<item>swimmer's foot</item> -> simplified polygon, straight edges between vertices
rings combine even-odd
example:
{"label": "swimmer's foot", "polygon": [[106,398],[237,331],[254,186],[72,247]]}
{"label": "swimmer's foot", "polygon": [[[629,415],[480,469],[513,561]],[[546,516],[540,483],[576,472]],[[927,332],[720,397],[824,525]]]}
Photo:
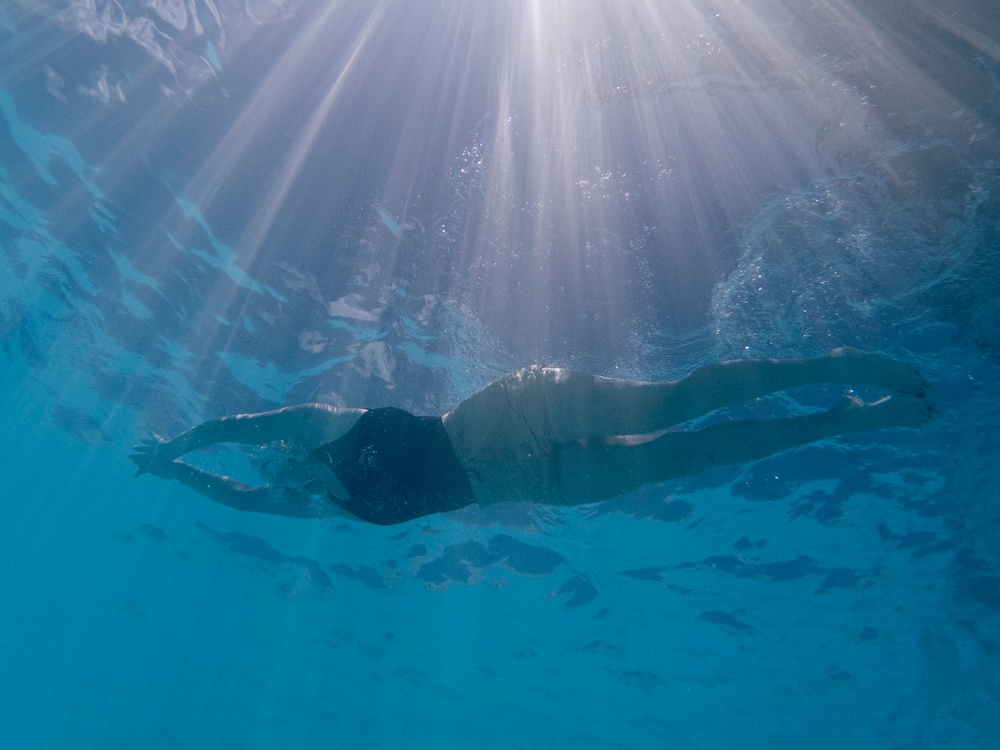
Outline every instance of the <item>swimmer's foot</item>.
{"label": "swimmer's foot", "polygon": [[904,363],[884,355],[867,352],[850,347],[844,347],[832,350],[828,361],[835,372],[837,381],[847,385],[869,385],[912,396],[923,396],[927,390],[926,381],[916,369]]}
{"label": "swimmer's foot", "polygon": [[871,403],[866,403],[855,397],[847,397],[826,413],[833,420],[839,425],[839,429],[844,432],[858,432],[897,427],[918,428],[927,423],[933,416],[933,407],[926,399],[907,395],[896,395],[887,397]]}

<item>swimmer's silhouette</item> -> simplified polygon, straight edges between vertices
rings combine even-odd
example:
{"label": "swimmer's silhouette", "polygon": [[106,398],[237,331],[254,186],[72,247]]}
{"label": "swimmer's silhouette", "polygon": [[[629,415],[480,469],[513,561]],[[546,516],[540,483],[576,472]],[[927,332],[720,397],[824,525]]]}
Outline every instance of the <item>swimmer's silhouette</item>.
{"label": "swimmer's silhouette", "polygon": [[[476,503],[483,506],[520,500],[551,505],[579,505],[605,500],[647,484],[693,474],[714,466],[745,463],[805,444],[845,434],[891,427],[919,427],[932,416],[924,380],[915,369],[886,356],[845,348],[816,359],[740,360],[710,364],[675,382],[653,383],[606,378],[557,368],[533,366],[513,372],[485,387],[443,417],[418,417],[396,408],[349,409],[305,403],[259,414],[235,415],[202,422],[171,440],[147,439],[130,456],[142,473],[178,481],[216,501],[237,509],[298,517],[352,516],[375,524],[394,524]],[[804,416],[728,422],[689,431],[666,430],[729,405],[815,382],[877,387],[894,393],[870,404],[849,396],[828,411]],[[281,467],[270,484],[250,486],[178,461],[185,453],[219,443],[280,444]]]}

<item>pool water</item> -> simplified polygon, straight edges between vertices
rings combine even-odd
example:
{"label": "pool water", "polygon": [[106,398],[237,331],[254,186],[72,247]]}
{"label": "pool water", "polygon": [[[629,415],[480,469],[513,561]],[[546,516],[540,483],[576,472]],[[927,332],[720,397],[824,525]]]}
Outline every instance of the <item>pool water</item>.
{"label": "pool water", "polygon": [[[843,748],[987,748],[1000,727],[1000,463],[996,460],[1000,405],[1000,16],[980,2],[526,2],[522,3],[16,0],[0,8],[0,457],[0,559],[5,570],[0,625],[0,748]],[[670,380],[720,358],[817,356],[844,344],[889,353],[925,374],[936,413],[928,427],[863,433],[658,485],[597,505],[561,509],[520,503],[457,511],[386,528],[345,519],[303,520],[232,511],[174,483],[132,473],[131,446],[151,434],[172,435],[204,419],[310,401],[440,415],[501,374],[533,362],[644,380]],[[826,408],[844,391],[817,385],[714,414],[712,419],[765,418]],[[257,482],[259,451],[232,447],[198,455],[202,467]]]}

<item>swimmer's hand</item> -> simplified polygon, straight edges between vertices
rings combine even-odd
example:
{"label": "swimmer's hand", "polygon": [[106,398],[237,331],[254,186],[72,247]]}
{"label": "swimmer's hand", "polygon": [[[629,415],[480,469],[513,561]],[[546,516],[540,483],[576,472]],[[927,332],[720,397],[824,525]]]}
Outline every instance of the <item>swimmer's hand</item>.
{"label": "swimmer's hand", "polygon": [[133,447],[133,451],[130,457],[137,467],[135,477],[148,473],[163,478],[172,478],[174,471],[174,457],[168,447],[169,441],[155,435],[151,438],[143,439],[140,444]]}

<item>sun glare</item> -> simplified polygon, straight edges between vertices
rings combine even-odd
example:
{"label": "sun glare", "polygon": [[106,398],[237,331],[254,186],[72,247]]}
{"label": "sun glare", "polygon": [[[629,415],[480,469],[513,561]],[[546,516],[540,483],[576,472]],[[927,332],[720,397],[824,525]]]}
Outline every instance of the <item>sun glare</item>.
{"label": "sun glare", "polygon": [[[640,1],[620,3],[537,0],[525,3],[458,3],[445,5],[306,3],[282,31],[270,26],[231,40],[220,59],[254,60],[256,52],[272,61],[183,192],[203,213],[242,217],[240,233],[226,238],[243,270],[252,269],[289,224],[307,217],[318,224],[351,200],[358,172],[331,172],[324,193],[315,192],[317,166],[337,152],[370,154],[382,184],[371,186],[367,220],[389,228],[378,262],[386,273],[401,266],[402,226],[420,226],[441,253],[456,253],[456,261],[435,288],[460,292],[487,318],[518,309],[512,323],[548,345],[580,332],[593,341],[615,339],[623,327],[643,319],[689,331],[705,321],[668,319],[672,299],[707,297],[762,194],[782,194],[839,167],[848,145],[869,129],[885,127],[872,101],[886,92],[862,90],[852,81],[852,66],[872,64],[908,86],[904,96],[938,97],[947,106],[949,93],[913,66],[914,49],[907,49],[850,2],[830,0],[812,8],[807,22],[790,0]],[[981,35],[934,11],[915,11],[994,58],[997,52]],[[644,297],[621,298],[622,281],[671,278],[670,289],[650,285]],[[142,133],[126,135],[112,163],[126,163]],[[150,132],[169,121],[176,104],[166,99]],[[225,310],[241,291],[221,291],[215,306]],[[248,200],[239,186],[249,180],[264,186]],[[370,118],[350,121],[344,113],[361,109]],[[827,48],[849,51],[837,59],[823,52]]]}

